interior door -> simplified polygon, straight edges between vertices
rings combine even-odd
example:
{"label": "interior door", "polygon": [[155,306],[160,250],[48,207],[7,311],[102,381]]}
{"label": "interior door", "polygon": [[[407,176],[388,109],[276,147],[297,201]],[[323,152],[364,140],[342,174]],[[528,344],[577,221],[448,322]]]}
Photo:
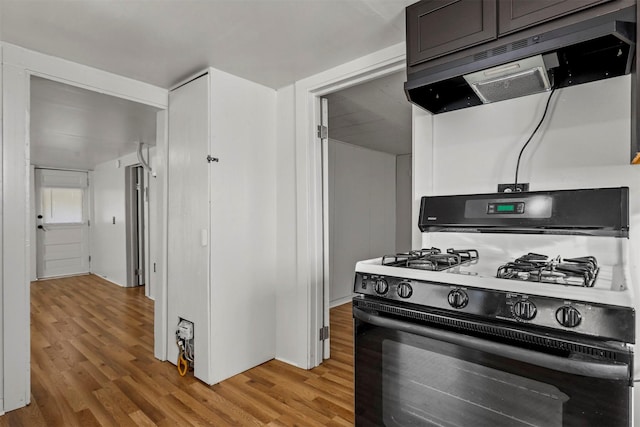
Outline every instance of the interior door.
{"label": "interior door", "polygon": [[39,279],[60,276],[88,273],[90,269],[89,246],[88,197],[88,172],[41,169],[35,169],[36,239],[36,274]]}

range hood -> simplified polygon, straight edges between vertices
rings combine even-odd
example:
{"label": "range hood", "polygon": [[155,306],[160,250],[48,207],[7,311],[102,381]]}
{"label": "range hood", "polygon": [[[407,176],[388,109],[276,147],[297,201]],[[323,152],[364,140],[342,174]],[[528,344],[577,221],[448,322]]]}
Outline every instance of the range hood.
{"label": "range hood", "polygon": [[526,38],[487,50],[473,49],[474,54],[409,74],[404,88],[409,101],[435,114],[446,112],[550,90],[623,75],[631,72],[635,49],[635,6],[575,24]]}

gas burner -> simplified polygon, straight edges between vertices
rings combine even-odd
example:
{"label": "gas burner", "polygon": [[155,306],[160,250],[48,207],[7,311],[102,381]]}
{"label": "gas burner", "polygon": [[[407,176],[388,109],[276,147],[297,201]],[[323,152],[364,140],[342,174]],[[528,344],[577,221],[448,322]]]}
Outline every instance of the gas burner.
{"label": "gas burner", "polygon": [[478,259],[478,251],[474,249],[465,249],[457,250],[450,248],[444,254],[439,248],[431,248],[423,249],[392,255],[385,255],[382,260],[382,265],[389,266],[405,267],[423,270],[436,271],[445,270]]}
{"label": "gas burner", "polygon": [[399,253],[392,255],[384,255],[382,261],[382,265],[395,266],[406,267],[409,261],[418,259],[423,257],[442,253],[438,248],[431,247],[433,248],[426,248]]}
{"label": "gas burner", "polygon": [[550,258],[544,255],[533,253],[529,253],[524,255],[512,262],[509,262],[499,267],[497,273],[496,277],[500,278],[577,286],[586,287],[593,287],[599,270],[598,264],[596,258],[592,256],[588,256],[576,258],[569,258],[563,259],[559,256],[554,258]]}
{"label": "gas burner", "polygon": [[452,248],[450,248],[446,250],[448,254],[455,254],[459,256],[462,262],[464,262],[476,260],[479,258],[478,251],[474,249],[461,249],[457,250]]}

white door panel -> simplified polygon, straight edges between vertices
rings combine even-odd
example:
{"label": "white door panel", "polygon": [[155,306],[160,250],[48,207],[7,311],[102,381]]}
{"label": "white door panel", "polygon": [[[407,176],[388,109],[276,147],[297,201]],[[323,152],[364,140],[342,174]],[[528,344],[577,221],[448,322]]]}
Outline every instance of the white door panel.
{"label": "white door panel", "polygon": [[89,253],[88,205],[88,174],[85,172],[36,169],[35,173],[36,189],[35,201],[37,216],[36,222],[37,258],[37,278],[43,278],[86,273],[90,272]]}

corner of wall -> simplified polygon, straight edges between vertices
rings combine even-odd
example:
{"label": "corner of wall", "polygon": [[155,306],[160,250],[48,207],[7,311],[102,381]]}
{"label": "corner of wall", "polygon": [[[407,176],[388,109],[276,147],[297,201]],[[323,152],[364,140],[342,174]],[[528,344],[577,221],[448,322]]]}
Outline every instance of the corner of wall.
{"label": "corner of wall", "polygon": [[276,163],[277,161],[276,184],[277,214],[276,233],[276,273],[279,280],[276,292],[276,358],[298,367],[306,368],[299,362],[307,357],[302,351],[305,345],[302,326],[299,320],[303,312],[300,306],[301,299],[297,282],[296,269],[297,252],[296,247],[296,160],[295,133],[295,89],[292,84],[277,90]]}
{"label": "corner of wall", "polygon": [[420,204],[420,200],[422,196],[433,194],[434,184],[434,122],[432,114],[414,105],[412,109],[412,192],[413,195],[411,225],[412,223],[412,248],[426,247],[423,241],[423,237],[418,227],[418,223]]}

